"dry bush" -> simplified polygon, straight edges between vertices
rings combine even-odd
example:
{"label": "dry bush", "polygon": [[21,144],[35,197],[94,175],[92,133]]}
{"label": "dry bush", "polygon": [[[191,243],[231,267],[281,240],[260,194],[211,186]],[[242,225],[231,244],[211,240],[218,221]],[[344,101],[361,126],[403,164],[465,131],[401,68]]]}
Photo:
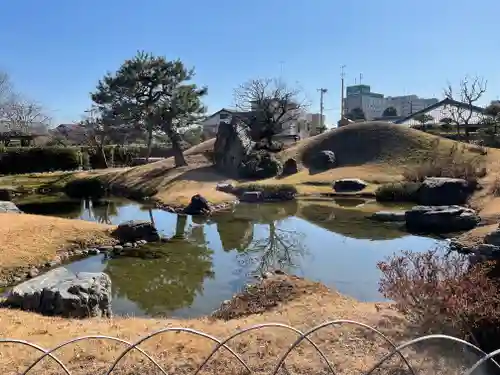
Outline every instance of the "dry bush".
{"label": "dry bush", "polygon": [[398,309],[412,321],[420,326],[424,332],[443,332],[471,339],[470,335],[480,328],[500,325],[500,297],[497,284],[491,276],[492,264],[485,263],[471,266],[465,256],[455,253],[445,255],[437,249],[422,253],[414,253],[407,251],[400,255],[395,255],[377,265],[383,274],[380,283],[380,292],[386,297],[395,301]]}
{"label": "dry bush", "polygon": [[471,155],[470,151],[464,144],[460,144],[456,142],[451,146],[447,152],[443,152],[443,148],[440,144],[440,139],[436,139],[432,146],[433,153],[421,163],[407,168],[403,173],[404,178],[409,181],[422,181],[427,177],[439,177],[462,178],[476,184],[478,179],[486,176],[486,169],[484,165],[484,157],[480,154]]}

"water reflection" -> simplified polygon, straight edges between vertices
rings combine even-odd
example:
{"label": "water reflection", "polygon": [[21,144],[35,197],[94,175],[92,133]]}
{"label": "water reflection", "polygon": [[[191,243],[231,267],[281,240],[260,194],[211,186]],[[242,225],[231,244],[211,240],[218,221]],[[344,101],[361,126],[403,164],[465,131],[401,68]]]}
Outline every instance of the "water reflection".
{"label": "water reflection", "polygon": [[260,205],[240,204],[229,214],[215,214],[210,217],[193,217],[173,214],[129,201],[112,199],[100,202],[74,202],[62,204],[58,202],[22,206],[25,212],[75,218],[109,224],[117,224],[129,220],[152,220],[163,236],[170,238],[168,242],[149,246],[149,250],[161,253],[162,257],[157,259],[145,259],[134,257],[108,259],[93,257],[69,265],[74,271],[107,272],[113,281],[113,310],[118,315],[128,314],[152,316],[162,315],[192,317],[209,313],[219,306],[220,302],[230,297],[252,279],[253,275],[277,268],[322,282],[358,299],[369,301],[382,300],[377,285],[380,275],[375,264],[384,257],[401,250],[424,251],[436,245],[437,241],[424,237],[412,236],[403,232],[394,224],[387,225],[367,220],[364,212],[351,208],[361,203],[340,202],[348,208],[339,208],[339,202],[296,202]]}

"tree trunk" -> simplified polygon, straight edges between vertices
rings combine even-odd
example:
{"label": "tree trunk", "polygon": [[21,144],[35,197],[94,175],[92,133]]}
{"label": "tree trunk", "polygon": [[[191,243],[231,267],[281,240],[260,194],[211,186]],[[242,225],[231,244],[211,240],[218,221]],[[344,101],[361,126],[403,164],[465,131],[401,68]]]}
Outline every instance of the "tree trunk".
{"label": "tree trunk", "polygon": [[150,162],[149,161],[149,158],[151,153],[153,136],[153,128],[152,124],[148,124],[148,127],[147,132],[148,130],[147,139],[147,146],[146,163]]}
{"label": "tree trunk", "polygon": [[164,124],[164,130],[170,140],[172,144],[172,148],[174,156],[175,167],[187,166],[188,165],[183,154],[181,146],[181,138],[177,131],[172,128],[171,124]]}

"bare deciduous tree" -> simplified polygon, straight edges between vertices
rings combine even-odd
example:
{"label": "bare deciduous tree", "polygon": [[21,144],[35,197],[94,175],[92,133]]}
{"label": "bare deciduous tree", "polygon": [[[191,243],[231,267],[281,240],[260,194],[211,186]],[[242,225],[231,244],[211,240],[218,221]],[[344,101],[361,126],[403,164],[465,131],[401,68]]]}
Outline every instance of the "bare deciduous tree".
{"label": "bare deciduous tree", "polygon": [[40,130],[45,129],[49,126],[51,119],[42,106],[18,95],[14,95],[9,100],[5,107],[4,116],[3,116],[6,121],[7,130],[10,131],[24,133],[32,133],[35,127]]}
{"label": "bare deciduous tree", "polygon": [[456,125],[457,135],[460,136],[460,128],[463,127],[465,135],[465,140],[469,141],[469,126],[474,115],[474,108],[486,91],[488,82],[481,77],[476,76],[474,77],[467,76],[461,80],[457,91],[453,89],[452,85],[450,83],[444,90],[444,96],[448,99],[460,102],[462,105],[457,106],[451,104],[446,106],[449,112],[449,116],[454,124]]}
{"label": "bare deciduous tree", "polygon": [[252,113],[248,118],[242,118],[242,120],[247,122],[257,136],[262,139],[266,139],[270,142],[273,136],[280,133],[290,127],[294,126],[303,115],[308,106],[304,99],[301,98],[301,91],[297,88],[289,87],[284,81],[276,79],[253,79],[243,84],[236,89],[234,93],[235,106],[242,111]]}

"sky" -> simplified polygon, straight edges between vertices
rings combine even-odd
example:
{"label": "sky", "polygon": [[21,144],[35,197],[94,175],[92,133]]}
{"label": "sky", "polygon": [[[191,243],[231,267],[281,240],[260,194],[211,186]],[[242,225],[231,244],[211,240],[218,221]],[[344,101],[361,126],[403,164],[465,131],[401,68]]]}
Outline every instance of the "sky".
{"label": "sky", "polygon": [[139,49],[172,59],[180,58],[186,65],[196,69],[195,83],[209,88],[205,102],[209,113],[233,105],[233,91],[239,85],[253,78],[281,78],[291,85],[301,88],[309,103],[311,112],[319,112],[319,88],[327,88],[324,105],[328,125],[337,122],[340,111],[340,67],[344,64],[346,85],[354,84],[362,73],[362,83],[371,85],[373,91],[392,96],[409,94],[440,98],[447,83],[457,85],[465,75],[484,77],[488,82],[488,90],[481,105],[500,96],[498,18],[500,2],[493,0],[365,0],[351,1],[323,0],[136,0],[3,0],[0,28],[0,69],[10,75],[16,89],[49,110],[55,124],[78,121],[91,104],[89,94],[107,71],[116,71],[124,60],[133,57]]}

